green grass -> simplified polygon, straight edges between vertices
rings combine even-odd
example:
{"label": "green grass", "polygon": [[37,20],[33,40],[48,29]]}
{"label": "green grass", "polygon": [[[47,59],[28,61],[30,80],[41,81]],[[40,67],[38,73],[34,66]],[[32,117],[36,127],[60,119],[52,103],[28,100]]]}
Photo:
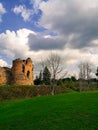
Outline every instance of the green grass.
{"label": "green grass", "polygon": [[38,97],[30,99],[21,99],[8,101],[4,101],[0,103],[0,130],[98,130],[98,91],[93,91],[91,92],[86,92],[78,93],[72,92],[67,94],[63,94],[52,96],[48,96]]}

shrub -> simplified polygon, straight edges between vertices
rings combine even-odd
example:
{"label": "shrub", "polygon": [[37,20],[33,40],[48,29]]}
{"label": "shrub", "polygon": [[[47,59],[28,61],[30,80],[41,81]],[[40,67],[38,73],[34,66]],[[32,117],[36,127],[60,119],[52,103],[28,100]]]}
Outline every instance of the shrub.
{"label": "shrub", "polygon": [[[52,91],[52,86],[40,85],[42,86],[0,86],[0,100],[10,99],[25,98],[29,98],[37,96],[50,95]],[[66,87],[62,86],[63,87],[57,86],[54,87],[55,94],[62,93],[66,92]]]}

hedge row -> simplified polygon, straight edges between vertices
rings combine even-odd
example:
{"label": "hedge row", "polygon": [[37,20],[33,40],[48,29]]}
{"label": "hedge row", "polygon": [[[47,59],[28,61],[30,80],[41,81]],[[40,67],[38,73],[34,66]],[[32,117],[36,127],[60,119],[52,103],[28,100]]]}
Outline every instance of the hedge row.
{"label": "hedge row", "polygon": [[4,100],[8,99],[6,100],[10,99],[25,98],[29,98],[37,96],[48,95],[49,95],[53,92],[52,91],[54,87],[54,94],[62,93],[66,92],[66,87],[62,86],[64,87],[57,86],[53,87],[54,86],[0,86],[0,100]]}

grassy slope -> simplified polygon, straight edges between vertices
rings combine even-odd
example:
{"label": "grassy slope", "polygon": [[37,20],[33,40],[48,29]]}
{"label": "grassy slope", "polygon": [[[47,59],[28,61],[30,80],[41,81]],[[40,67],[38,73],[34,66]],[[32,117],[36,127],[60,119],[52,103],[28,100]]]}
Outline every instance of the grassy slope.
{"label": "grassy slope", "polygon": [[47,96],[39,97],[31,99],[27,99],[2,102],[0,104],[0,130],[97,130],[98,128],[98,91],[94,91],[92,92],[74,93],[66,94],[62,94],[54,96]]}

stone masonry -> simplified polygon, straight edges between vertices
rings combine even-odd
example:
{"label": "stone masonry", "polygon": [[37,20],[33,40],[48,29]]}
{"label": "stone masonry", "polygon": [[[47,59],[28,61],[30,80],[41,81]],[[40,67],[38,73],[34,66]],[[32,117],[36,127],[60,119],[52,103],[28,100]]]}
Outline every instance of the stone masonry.
{"label": "stone masonry", "polygon": [[0,67],[0,85],[5,84],[9,84],[10,83],[11,73],[11,69],[6,67]]}
{"label": "stone masonry", "polygon": [[33,69],[34,65],[33,67],[32,60],[29,58],[25,60],[17,59],[16,58],[13,62],[12,68],[10,69],[11,68],[0,67],[0,84],[6,84],[21,85],[32,85],[34,84]]}

